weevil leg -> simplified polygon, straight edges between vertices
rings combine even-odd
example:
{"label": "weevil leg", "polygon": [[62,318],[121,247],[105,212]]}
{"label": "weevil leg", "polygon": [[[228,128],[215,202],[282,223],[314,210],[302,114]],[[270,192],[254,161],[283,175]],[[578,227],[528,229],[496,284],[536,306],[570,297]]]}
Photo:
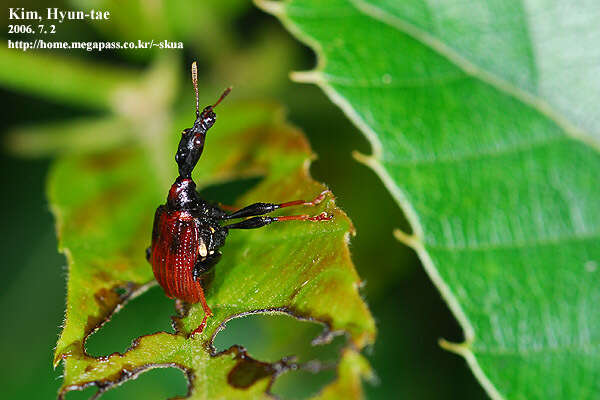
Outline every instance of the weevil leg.
{"label": "weevil leg", "polygon": [[252,204],[234,212],[223,217],[223,219],[231,219],[249,217],[263,215],[282,208],[301,205],[306,206],[315,206],[322,202],[330,191],[326,190],[322,192],[311,201],[299,200],[276,204],[277,203],[263,203],[261,202]]}
{"label": "weevil leg", "polygon": [[214,253],[209,255],[203,259],[199,258],[196,262],[193,272],[193,277],[195,281],[199,281],[200,277],[210,271],[220,260],[222,253],[219,251],[215,251]]}
{"label": "weevil leg", "polygon": [[259,228],[274,222],[279,222],[296,220],[313,221],[325,221],[330,220],[334,217],[324,212],[315,216],[303,215],[284,216],[276,217],[256,217],[250,218],[240,222],[224,226],[224,228],[231,229],[252,229]]}
{"label": "weevil leg", "polygon": [[208,305],[205,298],[203,289],[200,286],[199,291],[200,289],[200,301],[204,312],[204,316],[202,321],[200,325],[190,333],[189,337],[202,333],[202,332],[206,325],[207,321],[207,319],[213,315],[212,311]]}
{"label": "weevil leg", "polygon": [[[221,253],[217,251],[203,259],[198,259],[194,267],[193,274],[193,278],[195,281],[199,281],[202,275],[206,274],[209,271],[218,263],[221,257]],[[190,336],[201,333],[205,327],[208,317],[213,315],[211,310],[206,301],[202,287],[200,287],[200,301],[202,305],[204,312],[204,316],[201,324],[195,329],[190,334]]]}

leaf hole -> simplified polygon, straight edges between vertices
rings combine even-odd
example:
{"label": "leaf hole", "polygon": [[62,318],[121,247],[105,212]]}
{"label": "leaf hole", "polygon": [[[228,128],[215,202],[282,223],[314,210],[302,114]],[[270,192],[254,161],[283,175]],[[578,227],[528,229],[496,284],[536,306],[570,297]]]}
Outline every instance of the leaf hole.
{"label": "leaf hole", "polygon": [[[174,398],[178,396],[184,397],[188,391],[188,381],[186,376],[183,371],[178,368],[172,367],[158,367],[142,372],[137,376],[122,383],[119,387],[115,387],[105,391],[100,398],[103,400],[111,400],[132,399],[163,400],[167,398]],[[81,391],[72,391],[66,394],[65,400],[80,400],[93,398],[99,390],[96,386],[92,386]]]}
{"label": "leaf hole", "polygon": [[88,354],[96,357],[110,354],[116,352],[124,353],[132,344],[132,340],[137,337],[162,331],[167,332],[173,332],[170,316],[175,315],[174,304],[172,300],[166,297],[160,287],[154,286],[144,293],[128,302],[126,307],[116,314],[94,334],[88,337],[86,344],[86,349]]}
{"label": "leaf hole", "polygon": [[[335,368],[339,360],[341,350],[346,344],[346,337],[337,335],[330,343],[316,346],[311,344],[314,339],[322,335],[324,328],[322,324],[297,319],[291,316],[272,314],[255,314],[241,318],[236,318],[229,321],[226,328],[217,334],[213,344],[218,352],[224,351],[235,345],[242,345],[253,359],[275,364],[288,356],[301,367],[292,368],[277,377],[271,389],[272,393],[283,399],[303,399],[311,397],[336,378]],[[229,373],[230,384],[241,387],[250,386],[253,376],[262,376],[256,369],[265,367],[264,363],[252,361],[242,366],[241,363]]]}

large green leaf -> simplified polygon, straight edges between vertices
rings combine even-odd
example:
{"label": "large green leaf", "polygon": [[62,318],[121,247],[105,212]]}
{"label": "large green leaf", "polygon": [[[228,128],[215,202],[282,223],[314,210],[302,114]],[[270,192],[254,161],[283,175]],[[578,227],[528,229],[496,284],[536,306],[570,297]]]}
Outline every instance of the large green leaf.
{"label": "large green leaf", "polygon": [[594,308],[600,301],[600,170],[599,143],[600,63],[597,42],[600,33],[598,1],[575,5],[549,1],[416,2],[404,1],[295,0],[287,2],[259,2],[260,6],[276,15],[295,36],[316,50],[320,61],[316,70],[293,75],[297,80],[316,83],[341,107],[371,141],[374,155],[357,157],[374,168],[404,211],[413,226],[413,234],[397,233],[397,237],[415,249],[429,275],[464,329],[466,343],[444,345],[463,355],[490,397],[517,399],[546,398],[593,398],[600,394],[600,315]]}
{"label": "large green leaf", "polygon": [[[256,312],[283,313],[323,323],[326,329],[322,342],[344,332],[349,339],[339,365],[339,379],[326,388],[324,393],[349,392],[356,398],[361,397],[360,380],[370,372],[358,351],[375,339],[374,321],[358,292],[360,281],[351,261],[347,243],[354,228],[346,215],[336,207],[331,194],[318,207],[293,209],[292,213],[330,213],[334,218],[326,223],[296,222],[275,224],[260,230],[231,232],[207,292],[207,300],[214,313],[201,335],[191,338],[186,337],[203,319],[202,307],[195,305],[175,321],[176,333],[161,332],[135,339],[131,348],[124,353],[95,358],[86,353],[85,340],[133,297],[141,294],[154,282],[150,266],[145,259],[144,250],[149,244],[154,209],[162,203],[177,172],[173,159],[180,131],[191,123],[192,108],[174,124],[160,108],[151,107],[132,114],[139,125],[123,139],[101,140],[102,146],[94,150],[91,136],[72,144],[74,150],[61,156],[55,161],[49,177],[49,197],[57,222],[60,247],[67,257],[69,266],[66,319],[55,353],[55,364],[64,359],[64,381],[60,394],[94,385],[102,392],[151,368],[176,367],[185,371],[190,381],[190,399],[264,397],[273,379],[282,372],[302,366],[281,362],[270,364],[253,360],[240,348],[235,346],[220,354],[214,354],[211,341],[230,319]],[[217,124],[209,133],[204,154],[193,176],[200,188],[246,177],[260,177],[259,183],[237,199],[237,206],[257,201],[282,201],[299,198],[313,198],[326,187],[312,180],[307,172],[313,156],[303,134],[282,122],[281,110],[269,104],[236,105],[229,99],[219,108]],[[15,139],[15,148],[30,154],[57,150],[48,140],[32,149],[27,144],[56,134],[55,126],[42,133],[24,130]],[[55,136],[61,141],[72,142],[74,133]],[[121,129],[122,123],[104,125]],[[165,76],[173,69],[165,65]],[[130,96],[144,97],[143,91]],[[241,376],[237,385],[235,377],[238,372]],[[101,123],[94,132],[100,134]]]}

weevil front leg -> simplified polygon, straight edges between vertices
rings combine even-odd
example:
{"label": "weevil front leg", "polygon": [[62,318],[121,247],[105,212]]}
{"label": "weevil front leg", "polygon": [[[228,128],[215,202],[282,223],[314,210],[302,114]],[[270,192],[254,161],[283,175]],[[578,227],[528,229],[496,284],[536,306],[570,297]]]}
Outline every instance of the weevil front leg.
{"label": "weevil front leg", "polygon": [[284,216],[276,217],[255,217],[247,219],[243,221],[228,225],[224,226],[224,228],[231,229],[252,229],[259,228],[274,222],[279,222],[296,220],[313,221],[325,221],[330,220],[334,217],[326,213],[327,212],[323,212],[315,216],[310,216],[305,214],[301,215]]}
{"label": "weevil front leg", "polygon": [[261,202],[252,204],[234,212],[223,217],[223,219],[232,219],[256,216],[263,215],[282,208],[301,205],[306,206],[315,206],[322,202],[330,191],[326,189],[311,201],[298,200],[282,203],[265,203]]}

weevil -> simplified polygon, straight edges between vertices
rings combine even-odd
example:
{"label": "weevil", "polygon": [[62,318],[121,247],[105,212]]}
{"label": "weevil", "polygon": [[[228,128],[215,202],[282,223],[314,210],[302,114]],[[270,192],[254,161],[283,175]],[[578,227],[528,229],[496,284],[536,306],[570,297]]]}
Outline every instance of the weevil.
{"label": "weevil", "polygon": [[[226,89],[215,103],[207,106],[200,113],[199,104],[197,66],[195,61],[192,65],[192,81],[196,99],[196,118],[192,127],[183,130],[175,157],[179,174],[168,193],[166,203],[158,207],[155,213],[150,246],[146,252],[146,256],[153,269],[154,276],[168,297],[179,299],[192,304],[200,302],[203,308],[204,316],[201,323],[190,335],[201,333],[206,325],[207,319],[212,316],[212,312],[205,298],[202,277],[215,267],[222,255],[220,249],[224,244],[230,230],[259,228],[275,222],[298,220],[311,221],[328,221],[333,217],[324,212],[316,216],[300,215],[270,217],[265,215],[279,209],[294,206],[315,206],[325,199],[329,191],[322,192],[311,201],[297,200],[281,203],[271,203],[259,202],[232,212],[225,211],[225,207],[205,201],[198,193],[191,175],[203,152],[207,133],[216,121],[215,107],[229,94],[231,88]],[[229,223],[232,219],[244,219],[238,222]]]}

